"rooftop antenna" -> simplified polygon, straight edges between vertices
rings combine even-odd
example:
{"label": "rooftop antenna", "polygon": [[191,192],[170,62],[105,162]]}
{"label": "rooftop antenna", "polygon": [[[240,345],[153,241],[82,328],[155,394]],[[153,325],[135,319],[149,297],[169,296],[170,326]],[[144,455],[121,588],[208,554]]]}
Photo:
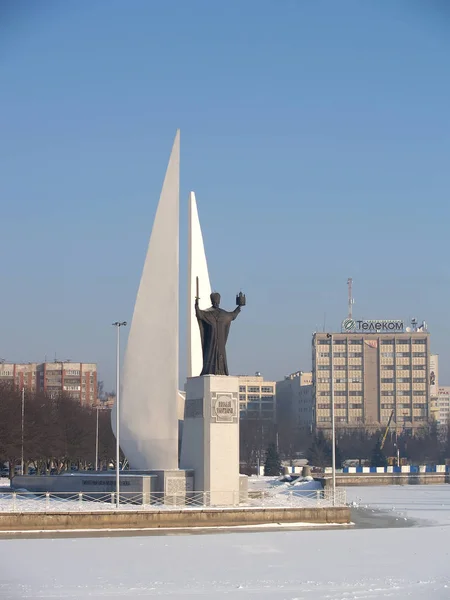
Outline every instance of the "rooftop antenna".
{"label": "rooftop antenna", "polygon": [[348,288],[348,318],[352,320],[352,310],[354,302],[354,300],[352,296],[352,286],[353,282],[352,278],[348,278],[347,282]]}

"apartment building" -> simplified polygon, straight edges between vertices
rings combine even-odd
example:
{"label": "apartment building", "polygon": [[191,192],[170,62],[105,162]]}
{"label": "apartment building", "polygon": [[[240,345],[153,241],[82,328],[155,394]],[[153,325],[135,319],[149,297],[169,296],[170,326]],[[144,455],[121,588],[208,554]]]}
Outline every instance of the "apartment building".
{"label": "apartment building", "polygon": [[263,377],[259,372],[253,376],[243,375],[239,376],[239,398],[240,414],[241,418],[252,419],[260,419],[273,422],[276,422],[276,381],[265,381]]}
{"label": "apartment building", "polygon": [[97,365],[93,363],[86,363],[62,361],[39,363],[0,363],[0,382],[5,381],[13,382],[18,387],[38,392],[43,391],[53,395],[63,392],[87,405],[91,405],[97,403]]}
{"label": "apartment building", "polygon": [[280,425],[291,426],[295,429],[310,430],[313,424],[313,399],[312,372],[298,371],[287,376],[283,380],[276,383],[277,413],[277,421]]}
{"label": "apartment building", "polygon": [[342,332],[333,334],[315,333],[312,340],[314,424],[316,428],[331,429],[331,377],[334,372],[334,402],[336,427],[364,427],[376,429],[387,423],[393,410],[392,427],[412,430],[422,426],[429,420],[430,392],[430,334],[422,328],[412,330],[405,328],[402,321],[356,321],[348,318],[342,323]]}

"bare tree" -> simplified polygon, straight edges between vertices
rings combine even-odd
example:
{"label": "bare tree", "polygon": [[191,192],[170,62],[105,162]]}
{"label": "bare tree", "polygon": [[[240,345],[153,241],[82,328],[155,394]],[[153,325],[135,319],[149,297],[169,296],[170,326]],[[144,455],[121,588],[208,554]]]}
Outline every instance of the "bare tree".
{"label": "bare tree", "polygon": [[[94,464],[95,448],[96,412],[93,408],[81,405],[78,401],[63,393],[56,396],[41,392],[26,393],[24,417],[24,463],[27,473],[29,465],[35,467],[38,473],[50,473],[53,469],[59,472],[70,469],[74,465],[80,469],[85,469]],[[12,385],[0,384],[0,461],[9,463],[11,477],[14,473],[14,467],[21,460],[22,442],[22,425],[21,392]],[[115,448],[115,439],[112,433],[109,410],[101,410],[99,416],[99,449],[101,458],[107,463],[114,459]]]}

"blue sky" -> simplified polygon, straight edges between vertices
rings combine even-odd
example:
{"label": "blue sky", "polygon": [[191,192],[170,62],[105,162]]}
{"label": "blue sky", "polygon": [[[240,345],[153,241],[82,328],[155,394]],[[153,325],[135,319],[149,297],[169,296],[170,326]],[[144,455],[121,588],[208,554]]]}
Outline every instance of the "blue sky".
{"label": "blue sky", "polygon": [[355,317],[420,319],[428,321],[434,351],[440,354],[440,383],[450,383],[449,255],[450,123],[450,13],[444,1],[386,0],[226,0],[134,0],[46,1],[38,2],[5,2],[0,17],[0,110],[2,305],[0,357],[14,361],[66,359],[97,362],[108,390],[114,387],[114,331],[110,324],[117,319],[130,320],[152,223],[175,129],[181,128],[181,379],[185,374],[185,310],[187,198],[190,188],[196,190],[212,284],[221,293],[223,308],[233,308],[235,292],[243,288],[249,304],[235,323],[229,340],[229,365],[234,374],[260,371],[268,378],[280,378],[295,370],[311,368],[311,334],[317,327],[337,330],[347,311],[347,277],[354,277]]}

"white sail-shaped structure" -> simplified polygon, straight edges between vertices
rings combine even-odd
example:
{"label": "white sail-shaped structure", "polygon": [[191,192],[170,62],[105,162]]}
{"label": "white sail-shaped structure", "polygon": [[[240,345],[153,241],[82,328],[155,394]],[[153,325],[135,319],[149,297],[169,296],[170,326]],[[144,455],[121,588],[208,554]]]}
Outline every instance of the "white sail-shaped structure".
{"label": "white sail-shaped structure", "polygon": [[202,369],[203,362],[200,332],[195,313],[195,299],[197,291],[196,287],[197,277],[199,284],[199,307],[206,310],[211,304],[210,299],[211,289],[202,233],[199,219],[195,193],[191,192],[189,197],[188,218],[188,291],[187,306],[188,310],[187,319],[187,340],[188,344],[187,353],[188,364],[187,369],[187,377],[199,376]]}
{"label": "white sail-shaped structure", "polygon": [[[136,300],[124,361],[120,400],[120,445],[129,462],[131,468],[137,470],[178,469],[178,421],[177,408],[178,386],[179,314],[179,185],[180,137],[177,131],[165,177],[155,218]],[[112,423],[115,430],[115,416],[112,414]]]}

